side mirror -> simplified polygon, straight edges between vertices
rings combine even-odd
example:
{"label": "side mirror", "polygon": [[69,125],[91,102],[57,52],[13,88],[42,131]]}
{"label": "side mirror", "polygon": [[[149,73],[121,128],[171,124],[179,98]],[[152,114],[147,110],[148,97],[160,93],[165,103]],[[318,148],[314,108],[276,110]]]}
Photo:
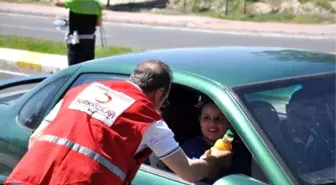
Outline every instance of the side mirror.
{"label": "side mirror", "polygon": [[240,175],[236,174],[235,175],[231,175],[223,177],[222,178],[217,180],[213,185],[268,185],[260,181],[245,175],[239,174]]}

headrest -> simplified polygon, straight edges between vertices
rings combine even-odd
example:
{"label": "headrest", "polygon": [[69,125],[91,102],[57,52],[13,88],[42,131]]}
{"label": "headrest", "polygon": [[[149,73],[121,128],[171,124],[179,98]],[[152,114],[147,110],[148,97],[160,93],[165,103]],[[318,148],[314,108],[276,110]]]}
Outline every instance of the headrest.
{"label": "headrest", "polygon": [[253,101],[248,104],[248,108],[252,111],[257,120],[263,122],[269,122],[270,120],[275,121],[280,121],[279,117],[276,110],[273,105],[265,101]]}

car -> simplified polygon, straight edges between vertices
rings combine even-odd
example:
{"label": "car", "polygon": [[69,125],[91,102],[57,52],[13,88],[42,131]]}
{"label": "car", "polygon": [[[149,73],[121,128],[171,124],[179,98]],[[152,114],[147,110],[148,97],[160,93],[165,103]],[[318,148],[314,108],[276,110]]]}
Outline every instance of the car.
{"label": "car", "polygon": [[[200,135],[198,119],[199,110],[195,105],[201,97],[207,97],[213,100],[231,123],[238,136],[234,139],[246,148],[244,157],[237,160],[249,160],[248,165],[238,167],[242,172],[226,175],[216,180],[213,184],[218,185],[226,184],[235,185],[260,185],[335,184],[335,73],[335,54],[287,48],[267,47],[200,47],[196,48],[181,48],[146,51],[102,58],[71,66],[53,74],[43,74],[21,77],[0,82],[1,91],[21,85],[35,84],[32,88],[15,94],[8,94],[0,103],[1,128],[0,135],[0,182],[4,181],[27,150],[29,136],[33,133],[42,120],[69,89],[82,84],[102,80],[126,80],[137,64],[143,61],[152,59],[164,61],[173,69],[173,84],[168,98],[169,102],[162,110],[163,117],[174,133],[177,141],[181,143],[187,139]],[[184,181],[171,171],[152,155],[142,165],[131,185],[174,185],[197,184]]]}

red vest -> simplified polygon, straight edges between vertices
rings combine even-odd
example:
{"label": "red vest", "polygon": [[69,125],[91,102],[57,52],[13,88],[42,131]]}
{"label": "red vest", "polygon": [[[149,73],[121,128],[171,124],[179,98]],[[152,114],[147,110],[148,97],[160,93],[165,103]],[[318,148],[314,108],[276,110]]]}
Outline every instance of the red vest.
{"label": "red vest", "polygon": [[24,156],[7,179],[6,183],[20,183],[32,185],[43,185],[86,184],[101,185],[108,184],[119,185],[130,184],[143,161],[153,152],[148,148],[135,155],[140,143],[147,128],[153,123],[161,119],[161,115],[142,91],[129,82],[119,81],[113,82],[105,81],[103,82],[88,84],[76,87],[70,90],[64,97],[63,103],[57,116],[53,122],[46,128],[43,134],[31,149]]}

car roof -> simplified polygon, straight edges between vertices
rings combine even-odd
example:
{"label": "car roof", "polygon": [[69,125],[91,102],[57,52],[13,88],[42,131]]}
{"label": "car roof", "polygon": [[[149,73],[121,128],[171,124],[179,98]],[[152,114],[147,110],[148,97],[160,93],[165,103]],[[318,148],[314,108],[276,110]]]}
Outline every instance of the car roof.
{"label": "car roof", "polygon": [[88,69],[99,68],[107,72],[120,72],[121,67],[129,75],[137,64],[146,60],[153,59],[161,60],[166,63],[174,70],[181,70],[199,75],[211,79],[229,87],[279,79],[312,74],[331,72],[335,72],[335,54],[287,48],[265,47],[206,47],[202,48],[184,48],[156,50],[127,54],[97,59],[92,62],[88,62],[83,65],[83,69]]}

